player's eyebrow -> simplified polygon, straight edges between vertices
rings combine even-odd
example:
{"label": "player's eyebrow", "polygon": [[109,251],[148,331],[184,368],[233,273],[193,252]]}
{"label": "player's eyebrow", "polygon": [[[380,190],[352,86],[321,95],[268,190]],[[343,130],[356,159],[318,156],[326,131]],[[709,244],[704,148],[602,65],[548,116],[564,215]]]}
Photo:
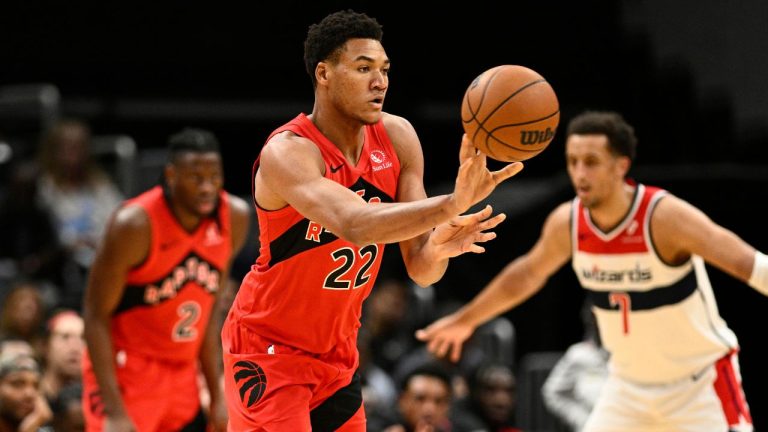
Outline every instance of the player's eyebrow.
{"label": "player's eyebrow", "polygon": [[[376,62],[375,61],[374,59],[368,56],[364,55],[360,55],[353,60],[355,61],[366,61],[372,63]],[[385,64],[388,65],[390,64],[390,59],[386,58],[384,61]]]}

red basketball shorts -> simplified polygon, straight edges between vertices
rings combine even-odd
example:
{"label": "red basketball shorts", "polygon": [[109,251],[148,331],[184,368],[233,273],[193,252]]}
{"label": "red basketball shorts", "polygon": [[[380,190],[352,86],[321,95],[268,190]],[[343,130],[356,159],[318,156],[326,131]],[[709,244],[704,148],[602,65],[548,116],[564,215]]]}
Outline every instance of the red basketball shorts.
{"label": "red basketball shorts", "polygon": [[[179,430],[194,420],[200,409],[199,389],[197,383],[197,362],[164,362],[119,350],[116,359],[116,373],[121,394],[129,416],[139,432],[163,432]],[[103,430],[104,411],[97,383],[89,356],[83,357],[83,407],[87,432],[99,432]]]}
{"label": "red basketball shorts", "polygon": [[309,431],[313,429],[355,431],[365,431],[365,421],[359,379],[355,374],[358,363],[355,335],[329,352],[321,355],[308,353],[304,351],[264,339],[232,321],[225,324],[222,334],[224,358],[225,393],[229,416],[229,431]]}

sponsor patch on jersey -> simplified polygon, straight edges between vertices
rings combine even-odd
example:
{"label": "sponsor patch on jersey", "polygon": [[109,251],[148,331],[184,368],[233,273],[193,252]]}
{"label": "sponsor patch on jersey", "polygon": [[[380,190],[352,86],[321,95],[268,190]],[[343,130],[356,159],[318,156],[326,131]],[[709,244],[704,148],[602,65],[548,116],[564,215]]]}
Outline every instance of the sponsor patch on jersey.
{"label": "sponsor patch on jersey", "polygon": [[382,151],[377,149],[370,152],[370,157],[372,164],[372,170],[375,172],[385,169],[393,167],[392,161],[388,160],[387,154]]}

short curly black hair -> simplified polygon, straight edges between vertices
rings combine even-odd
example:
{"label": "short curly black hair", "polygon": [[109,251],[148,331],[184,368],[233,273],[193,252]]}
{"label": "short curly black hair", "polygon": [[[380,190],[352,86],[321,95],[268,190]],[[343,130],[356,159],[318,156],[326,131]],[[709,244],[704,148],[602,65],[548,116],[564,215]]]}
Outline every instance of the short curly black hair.
{"label": "short curly black hair", "polygon": [[304,45],[304,61],[307,72],[310,76],[314,89],[316,85],[315,70],[318,63],[325,60],[335,61],[338,59],[339,51],[349,39],[373,39],[381,41],[383,37],[383,28],[376,20],[363,13],[358,13],[349,9],[333,13],[322,19],[319,23],[310,25]]}
{"label": "short curly black hair", "polygon": [[205,129],[193,128],[188,127],[170,136],[168,140],[169,160],[174,162],[180,154],[189,152],[196,153],[209,153],[207,152],[219,153],[219,141],[213,133]]}
{"label": "short curly black hair", "polygon": [[586,111],[572,119],[569,123],[566,132],[566,137],[575,134],[581,135],[588,134],[603,134],[607,136],[609,149],[616,155],[627,156],[630,160],[634,160],[636,153],[637,139],[635,135],[634,128],[618,113],[610,111]]}

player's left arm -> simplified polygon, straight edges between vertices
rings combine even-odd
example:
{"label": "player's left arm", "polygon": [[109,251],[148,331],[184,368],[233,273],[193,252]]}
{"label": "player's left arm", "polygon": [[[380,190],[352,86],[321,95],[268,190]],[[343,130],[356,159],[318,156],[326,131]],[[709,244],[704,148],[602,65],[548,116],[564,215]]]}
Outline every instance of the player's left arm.
{"label": "player's left arm", "polygon": [[[480,211],[456,217],[451,220],[413,238],[400,242],[401,251],[409,276],[421,286],[427,286],[439,280],[445,272],[450,258],[467,252],[480,253],[484,252],[484,248],[478,244],[496,238],[495,233],[486,231],[494,228],[506,218],[502,213],[491,218],[492,212],[491,206],[487,206]],[[423,183],[424,159],[420,142],[412,125],[404,118],[386,114],[384,121],[387,132],[397,152],[401,167],[396,200],[403,203],[428,198]]]}
{"label": "player's left arm", "polygon": [[210,409],[209,422],[217,432],[225,432],[227,428],[227,413],[223,391],[222,368],[222,356],[220,336],[222,321],[223,317],[219,306],[222,299],[222,294],[228,280],[232,263],[244,245],[250,224],[250,214],[247,203],[243,200],[230,194],[229,198],[230,208],[232,251],[229,261],[221,276],[219,289],[217,291],[214,307],[210,318],[207,324],[206,330],[200,353],[200,360],[203,374],[210,393],[211,403]]}
{"label": "player's left arm", "polygon": [[682,261],[692,254],[700,255],[704,260],[734,277],[751,284],[750,280],[756,263],[756,249],[746,242],[733,232],[714,222],[701,210],[681,199],[671,195],[663,198],[658,203],[651,220],[651,232],[658,251],[666,261],[673,264]]}

